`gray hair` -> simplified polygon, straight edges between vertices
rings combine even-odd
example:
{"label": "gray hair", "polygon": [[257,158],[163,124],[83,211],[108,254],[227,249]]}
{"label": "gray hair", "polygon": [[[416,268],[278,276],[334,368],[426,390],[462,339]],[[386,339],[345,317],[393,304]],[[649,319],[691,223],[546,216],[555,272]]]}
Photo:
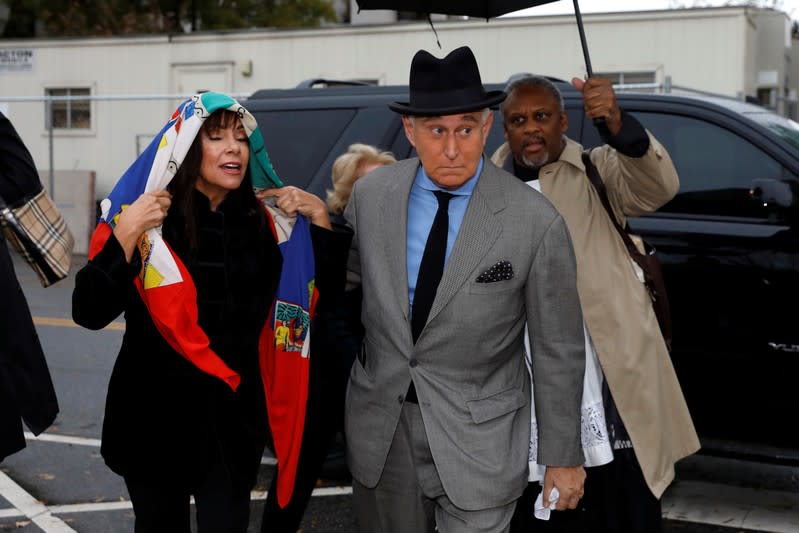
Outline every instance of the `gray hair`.
{"label": "gray hair", "polygon": [[[546,77],[525,73],[512,76],[505,87],[504,92],[509,95],[518,88],[525,87],[540,87],[548,91],[555,97],[561,112],[565,112],[565,103],[561,92],[555,84]],[[505,101],[500,104],[500,112],[502,113]]]}

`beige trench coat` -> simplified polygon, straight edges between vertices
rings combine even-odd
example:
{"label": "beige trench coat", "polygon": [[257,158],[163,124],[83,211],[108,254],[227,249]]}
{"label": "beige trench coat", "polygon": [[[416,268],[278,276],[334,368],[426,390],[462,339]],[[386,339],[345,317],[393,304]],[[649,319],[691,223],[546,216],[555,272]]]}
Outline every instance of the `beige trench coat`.
{"label": "beige trench coat", "polygon": [[[699,441],[645,287],[635,274],[627,251],[587,176],[581,158],[582,146],[568,138],[566,146],[559,160],[542,167],[539,176],[542,193],[551,201],[565,219],[572,238],[577,264],[577,286],[586,324],[593,340],[604,375],[630,437],[647,483],[653,494],[659,498],[675,477],[674,463],[700,449]],[[610,202],[621,225],[625,224],[626,216],[635,216],[654,211],[673,197],[679,189],[679,180],[667,151],[650,135],[650,148],[642,158],[626,157],[608,146],[593,149],[591,157],[606,185]],[[493,154],[492,161],[501,168],[511,154],[506,142]]]}

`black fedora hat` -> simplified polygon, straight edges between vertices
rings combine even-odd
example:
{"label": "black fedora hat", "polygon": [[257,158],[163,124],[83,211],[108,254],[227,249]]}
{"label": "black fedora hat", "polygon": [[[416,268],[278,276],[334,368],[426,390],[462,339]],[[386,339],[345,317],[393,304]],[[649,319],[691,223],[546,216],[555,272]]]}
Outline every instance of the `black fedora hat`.
{"label": "black fedora hat", "polygon": [[392,110],[405,115],[428,116],[438,116],[464,113],[489,107],[499,103],[505,99],[506,95],[503,91],[494,91],[486,92],[482,83],[476,60],[471,50],[464,46],[454,50],[441,60],[422,49],[416,53],[412,61],[410,70],[409,93],[410,103],[397,102],[388,105]]}

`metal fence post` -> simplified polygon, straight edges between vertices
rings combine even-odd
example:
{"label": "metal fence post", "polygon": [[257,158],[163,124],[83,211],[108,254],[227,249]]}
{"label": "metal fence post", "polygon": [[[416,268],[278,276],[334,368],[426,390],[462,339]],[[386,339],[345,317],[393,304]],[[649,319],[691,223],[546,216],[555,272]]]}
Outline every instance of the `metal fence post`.
{"label": "metal fence post", "polygon": [[54,178],[54,141],[52,117],[52,96],[48,95],[45,101],[45,118],[48,131],[48,143],[49,165],[49,194],[55,201]]}

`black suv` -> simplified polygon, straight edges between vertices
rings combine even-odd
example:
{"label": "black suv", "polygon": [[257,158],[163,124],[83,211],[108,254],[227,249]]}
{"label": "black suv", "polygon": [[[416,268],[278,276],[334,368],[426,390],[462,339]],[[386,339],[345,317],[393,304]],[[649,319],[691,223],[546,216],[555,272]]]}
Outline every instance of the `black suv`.
{"label": "black suv", "polygon": [[[792,421],[796,420],[793,393],[799,374],[799,324],[790,310],[799,299],[799,125],[755,105],[728,99],[647,94],[617,93],[620,105],[639,119],[667,147],[681,178],[680,194],[654,214],[630,220],[630,226],[657,247],[662,263],[674,320],[673,361],[706,452],[753,456],[781,462],[799,462],[799,440]],[[333,161],[353,142],[365,142],[393,152],[399,159],[415,155],[403,132],[399,117],[388,109],[387,102],[407,101],[407,86],[331,86],[255,92],[245,104],[258,120],[276,170],[284,180],[324,197]],[[558,82],[564,95],[570,124],[569,135],[587,147],[598,145],[600,139],[592,123],[584,116],[580,95],[566,82]],[[501,117],[496,116],[486,150],[489,156],[503,141]]]}

